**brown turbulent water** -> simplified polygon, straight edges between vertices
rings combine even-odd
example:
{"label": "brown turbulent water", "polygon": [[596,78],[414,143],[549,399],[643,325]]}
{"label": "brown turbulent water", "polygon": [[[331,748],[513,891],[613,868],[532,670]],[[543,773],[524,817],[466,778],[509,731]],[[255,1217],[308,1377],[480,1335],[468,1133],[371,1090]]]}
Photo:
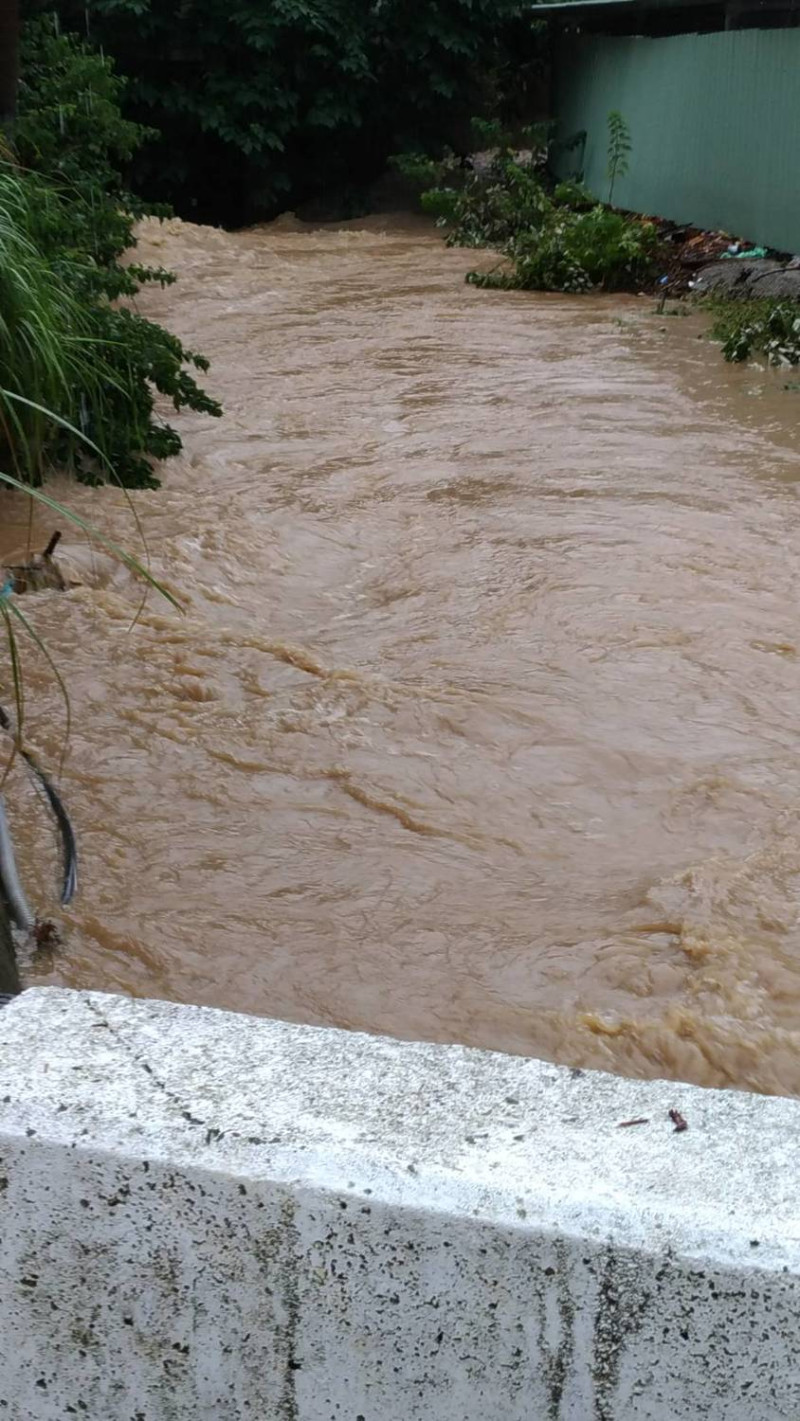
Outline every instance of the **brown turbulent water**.
{"label": "brown turbulent water", "polygon": [[[800,527],[797,401],[777,377],[725,367],[691,319],[655,318],[649,299],[542,297],[481,292],[462,283],[472,257],[407,221],[296,232],[290,223],[237,236],[175,223],[145,229],[142,256],[177,268],[180,285],[142,302],[214,359],[210,387],[225,401],[225,419],[185,418],[186,451],[159,492],[136,497],[155,569],[186,601],[182,619],[154,598],[131,631],[132,583],[124,570],[70,538],[65,563],[82,585],[25,601],[68,678],[75,726],[63,785],[80,833],[83,879],[61,955],[28,978],[183,999],[302,1020],[504,1049],[637,1073],[800,1093]],[[11,798],[24,872],[37,905],[51,911],[57,864],[46,813],[15,769]],[[29,662],[29,739],[54,763],[63,719],[51,677]],[[132,547],[137,537],[122,497],[65,487],[66,498]],[[4,552],[25,540],[22,506],[5,501]]]}

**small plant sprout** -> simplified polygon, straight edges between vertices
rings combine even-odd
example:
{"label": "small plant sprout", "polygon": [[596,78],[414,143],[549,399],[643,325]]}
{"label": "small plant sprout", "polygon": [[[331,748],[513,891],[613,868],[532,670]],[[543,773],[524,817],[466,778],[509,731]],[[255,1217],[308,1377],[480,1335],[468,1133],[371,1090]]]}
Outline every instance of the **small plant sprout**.
{"label": "small plant sprout", "polygon": [[614,188],[617,178],[627,175],[629,168],[629,157],[632,147],[629,127],[623,115],[618,110],[611,110],[608,115],[607,175],[609,182],[608,205],[612,206]]}

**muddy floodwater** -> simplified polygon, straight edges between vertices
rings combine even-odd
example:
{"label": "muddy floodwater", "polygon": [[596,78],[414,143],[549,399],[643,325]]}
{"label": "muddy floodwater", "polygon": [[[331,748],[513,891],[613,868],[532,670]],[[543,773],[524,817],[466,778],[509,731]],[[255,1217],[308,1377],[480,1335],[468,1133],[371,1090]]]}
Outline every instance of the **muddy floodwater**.
{"label": "muddy floodwater", "polygon": [[[80,586],[25,599],[70,686],[73,727],[63,786],[79,834],[83,880],[58,957],[30,967],[27,979],[167,997],[318,1023],[501,1049],[638,1074],[800,1093],[800,413],[800,394],[782,389],[787,375],[726,367],[695,316],[656,317],[650,298],[552,297],[477,291],[462,280],[475,258],[411,222],[374,220],[353,228],[295,231],[291,222],[236,236],[173,222],[145,228],[140,255],[179,272],[177,287],[144,295],[140,305],[214,360],[207,387],[225,403],[225,418],[182,417],[186,454],[167,469],[162,491],[135,496],[154,569],[185,602],[183,617],[153,596],[132,631],[135,588],[127,572],[68,533],[63,565]],[[16,766],[7,789],[24,877],[38,909],[53,913],[58,860],[46,811]],[[28,737],[53,767],[65,719],[53,680],[33,655],[28,662]],[[135,550],[141,545],[124,499],[56,484],[72,505]],[[8,556],[26,537],[23,505],[5,499],[2,551]]]}

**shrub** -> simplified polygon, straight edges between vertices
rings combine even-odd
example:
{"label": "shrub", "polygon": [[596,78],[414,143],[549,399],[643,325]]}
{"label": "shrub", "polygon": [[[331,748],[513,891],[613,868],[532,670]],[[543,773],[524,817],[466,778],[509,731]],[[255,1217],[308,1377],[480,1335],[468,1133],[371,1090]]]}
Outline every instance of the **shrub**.
{"label": "shrub", "polygon": [[658,241],[655,225],[608,210],[600,204],[586,212],[553,209],[540,231],[523,234],[511,245],[510,254],[514,267],[513,285],[521,289],[535,289],[575,291],[598,287],[608,290],[635,289],[652,276]]}
{"label": "shrub", "polygon": [[21,162],[76,190],[102,189],[106,193],[114,192],[121,200],[121,218],[138,213],[142,206],[121,185],[120,170],[134,155],[144,142],[157,136],[156,132],[125,119],[120,111],[126,87],[110,60],[79,40],[60,32],[52,16],[29,20],[22,28],[19,109],[14,131],[15,143]]}
{"label": "shrub", "polygon": [[422,208],[436,217],[439,224],[449,228],[447,239],[449,245],[476,247],[490,246],[503,247],[522,231],[540,227],[549,206],[549,201],[532,161],[520,160],[504,153],[492,158],[486,171],[469,174],[461,188],[437,187],[422,194]]}
{"label": "shrub", "polygon": [[777,366],[796,366],[800,364],[800,306],[795,301],[765,298],[749,301],[710,298],[706,304],[714,314],[711,336],[722,343],[722,352],[726,360],[733,362],[745,362],[752,354],[760,354],[766,357],[768,363]]}
{"label": "shrub", "polygon": [[461,161],[450,154],[438,162],[417,154],[401,155],[391,161],[399,171],[422,187],[421,202],[423,209],[435,217],[439,226],[448,228],[447,244],[470,247],[493,246],[502,248],[518,233],[540,225],[550,205],[544,181],[548,150],[548,124],[521,130],[521,140],[530,146],[521,150],[513,146],[511,135],[504,133],[496,123],[473,119],[472,124],[476,145],[483,145],[483,150],[472,159]]}
{"label": "shrub", "polygon": [[598,203],[581,183],[572,179],[553,185],[548,173],[549,131],[546,124],[524,132],[530,147],[523,152],[513,150],[509,136],[501,134],[496,126],[482,125],[481,137],[496,144],[487,155],[479,155],[467,171],[450,155],[437,164],[417,154],[394,160],[401,171],[419,183],[436,182],[421,194],[422,208],[436,217],[438,225],[448,228],[447,244],[498,248],[507,259],[503,269],[485,273],[470,272],[466,280],[479,286],[581,292],[596,286],[609,290],[636,288],[652,276],[658,247],[657,231],[654,224],[620,214]]}
{"label": "shrub", "polygon": [[570,220],[551,212],[540,230],[521,234],[507,249],[508,259],[503,269],[486,272],[469,272],[467,282],[488,288],[558,291],[577,294],[588,291],[592,284],[587,273],[571,255],[565,240],[565,228]]}
{"label": "shrub", "polygon": [[[154,389],[170,397],[176,409],[186,406],[215,414],[219,407],[201,391],[185,367],[187,362],[202,370],[208,362],[183,348],[175,336],[130,310],[116,309],[94,285],[95,271],[84,252],[67,250],[60,242],[73,228],[73,205],[42,180],[6,166],[0,169],[0,385],[5,391],[2,437],[8,462],[30,482],[40,482],[51,462],[69,468],[85,482],[99,482],[111,472],[127,487],[156,486],[150,461],[176,454],[181,446],[177,432],[154,418]],[[44,407],[59,416],[56,424],[34,406]],[[63,422],[74,427],[84,438],[72,437]],[[86,440],[97,446],[102,457],[95,456]]]}
{"label": "shrub", "polygon": [[[38,20],[25,26],[19,120],[15,130],[16,155],[24,169],[9,160],[0,166],[0,219],[8,262],[0,291],[0,385],[54,412],[62,423],[47,423],[43,415],[12,401],[15,417],[3,432],[9,456],[30,481],[41,479],[49,462],[66,464],[84,481],[96,482],[110,473],[128,488],[157,486],[151,462],[177,453],[182,445],[176,431],[156,418],[154,390],[170,398],[173,404],[218,415],[220,407],[200,389],[189,369],[207,370],[207,360],[184,348],[177,338],[137,313],[111,304],[118,298],[135,296],[145,281],[172,282],[167,271],[119,261],[135,245],[134,224],[144,207],[125,191],[117,166],[133,153],[146,135],[140,128],[122,118],[119,107],[122,85],[109,62],[72,37],[56,34],[51,20]],[[72,438],[64,425],[73,425],[85,438]],[[87,439],[102,451],[99,459],[91,452]]]}
{"label": "shrub", "polygon": [[21,166],[47,180],[65,200],[44,205],[37,235],[57,261],[62,254],[74,275],[76,257],[82,270],[80,278],[87,291],[103,291],[107,296],[134,295],[147,280],[172,281],[167,272],[131,264],[121,267],[117,258],[135,246],[134,222],[146,213],[167,215],[168,210],[147,206],[129,192],[122,182],[120,170],[154,132],[123,118],[120,109],[126,83],[115,73],[112,62],[72,36],[60,34],[52,17],[29,21],[22,30],[19,112],[14,131],[15,150]]}
{"label": "shrub", "polygon": [[574,178],[569,178],[556,184],[552,195],[554,203],[558,206],[567,207],[575,211],[587,211],[596,205],[596,199],[581,182]]}

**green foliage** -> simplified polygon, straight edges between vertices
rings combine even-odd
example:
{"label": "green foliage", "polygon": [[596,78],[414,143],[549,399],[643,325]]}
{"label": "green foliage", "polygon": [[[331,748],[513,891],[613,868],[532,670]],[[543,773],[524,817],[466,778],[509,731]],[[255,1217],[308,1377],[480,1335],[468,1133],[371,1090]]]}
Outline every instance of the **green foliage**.
{"label": "green foliage", "polygon": [[581,182],[574,178],[570,178],[556,184],[552,193],[553,202],[558,206],[567,207],[575,211],[587,211],[596,205],[596,199]]}
{"label": "green foliage", "polygon": [[117,191],[124,199],[126,213],[135,212],[139,204],[120,188],[119,169],[130,160],[143,142],[158,135],[122,117],[121,108],[126,83],[115,73],[113,63],[88,45],[60,32],[51,15],[27,22],[22,31],[19,112],[14,139],[22,162],[79,190],[99,186],[106,192]]}
{"label": "green foliage", "polygon": [[410,182],[421,189],[432,189],[448,171],[455,173],[459,170],[459,164],[451,152],[441,162],[424,153],[410,152],[392,156],[389,161],[391,167]]}
{"label": "green foliage", "polygon": [[[520,66],[537,46],[524,0],[440,0],[412,6],[405,0],[273,0],[196,0],[190,5],[167,0],[93,0],[88,11],[93,39],[101,41],[130,79],[130,110],[138,119],[163,131],[164,140],[138,152],[133,169],[140,189],[168,197],[186,214],[213,220],[243,221],[304,200],[369,181],[385,166],[387,154],[457,139],[453,130],[467,116],[494,75],[506,74],[514,52]],[[85,25],[85,0],[59,0],[62,20],[80,30]]]}
{"label": "green foliage", "polygon": [[154,133],[123,118],[120,107],[126,84],[115,74],[112,62],[72,36],[60,34],[52,15],[28,22],[22,32],[19,110],[14,136],[16,154],[22,166],[46,180],[62,199],[46,203],[40,215],[38,239],[57,259],[60,252],[72,268],[77,260],[86,290],[102,291],[112,299],[120,295],[135,295],[145,280],[170,281],[168,273],[141,267],[120,267],[117,258],[135,245],[134,225],[147,209],[123,187],[119,170]]}
{"label": "green foliage", "polygon": [[596,287],[607,290],[634,289],[649,279],[653,272],[658,240],[654,225],[623,216],[597,204],[586,213],[551,207],[539,228],[519,234],[507,248],[511,268],[507,271],[470,275],[473,284],[517,289],[580,292]]}
{"label": "green foliage", "polygon": [[51,18],[25,26],[19,120],[15,133],[16,152],[24,170],[7,161],[0,169],[0,385],[12,396],[24,396],[40,409],[0,398],[0,443],[13,468],[30,482],[40,481],[51,463],[69,467],[85,482],[98,482],[110,474],[126,487],[156,486],[151,461],[168,457],[181,449],[178,433],[155,417],[154,390],[170,399],[177,410],[185,406],[214,415],[220,408],[201,390],[186,367],[207,370],[207,362],[158,325],[111,303],[121,296],[134,297],[145,281],[169,282],[175,279],[165,270],[120,262],[121,255],[135,246],[134,221],[143,209],[123,188],[117,166],[132,154],[147,134],[120,116],[121,83],[109,62],[72,37],[57,34]]}
{"label": "green foliage", "polygon": [[634,288],[651,277],[658,242],[657,231],[653,223],[625,217],[598,204],[587,212],[571,213],[564,219],[559,239],[566,254],[586,275],[591,285],[610,290]]}
{"label": "green foliage", "polygon": [[563,182],[550,189],[547,170],[549,135],[546,130],[526,133],[530,148],[522,152],[512,150],[510,137],[491,125],[479,135],[497,144],[488,154],[478,155],[474,169],[463,171],[451,155],[437,165],[416,155],[396,161],[398,166],[421,181],[435,179],[438,185],[421,193],[422,206],[448,229],[448,244],[472,247],[496,247],[508,258],[504,268],[487,273],[471,273],[467,279],[476,285],[508,288],[579,292],[598,286],[610,290],[636,288],[651,277],[659,243],[655,225],[626,217],[603,206],[575,179]]}
{"label": "green foliage", "polygon": [[792,300],[763,298],[751,301],[717,298],[710,298],[706,304],[714,314],[711,336],[722,343],[722,351],[726,361],[740,363],[745,361],[752,355],[762,355],[773,366],[800,366],[800,306]]}
{"label": "green foliage", "polygon": [[548,206],[548,197],[530,164],[501,156],[492,161],[489,171],[478,175],[472,174],[461,189],[446,187],[435,188],[422,195],[423,210],[435,215],[439,224],[449,226],[447,244],[471,247],[492,246],[503,247],[520,231],[540,226]]}
{"label": "green foliage", "polygon": [[434,184],[420,194],[423,210],[434,216],[438,225],[448,228],[447,244],[469,247],[493,246],[503,248],[519,233],[540,226],[550,205],[543,180],[548,152],[548,128],[544,125],[522,130],[521,140],[530,146],[523,149],[515,148],[512,137],[497,122],[473,119],[472,126],[476,143],[486,145],[465,168],[450,154],[438,163],[420,159],[419,155],[405,155],[392,161],[400,171],[422,183]]}
{"label": "green foliage", "polygon": [[629,127],[622,114],[616,110],[611,110],[608,115],[607,176],[609,180],[608,204],[612,205],[614,187],[617,178],[625,176],[629,170],[629,157],[632,147]]}
{"label": "green foliage", "polygon": [[[80,381],[81,365],[90,340],[90,322],[86,308],[55,271],[30,235],[32,184],[8,169],[0,171],[0,386],[0,456],[22,477],[32,482],[38,478],[52,429],[44,408],[75,411],[73,393]],[[21,405],[17,397],[34,400],[39,408]]]}

